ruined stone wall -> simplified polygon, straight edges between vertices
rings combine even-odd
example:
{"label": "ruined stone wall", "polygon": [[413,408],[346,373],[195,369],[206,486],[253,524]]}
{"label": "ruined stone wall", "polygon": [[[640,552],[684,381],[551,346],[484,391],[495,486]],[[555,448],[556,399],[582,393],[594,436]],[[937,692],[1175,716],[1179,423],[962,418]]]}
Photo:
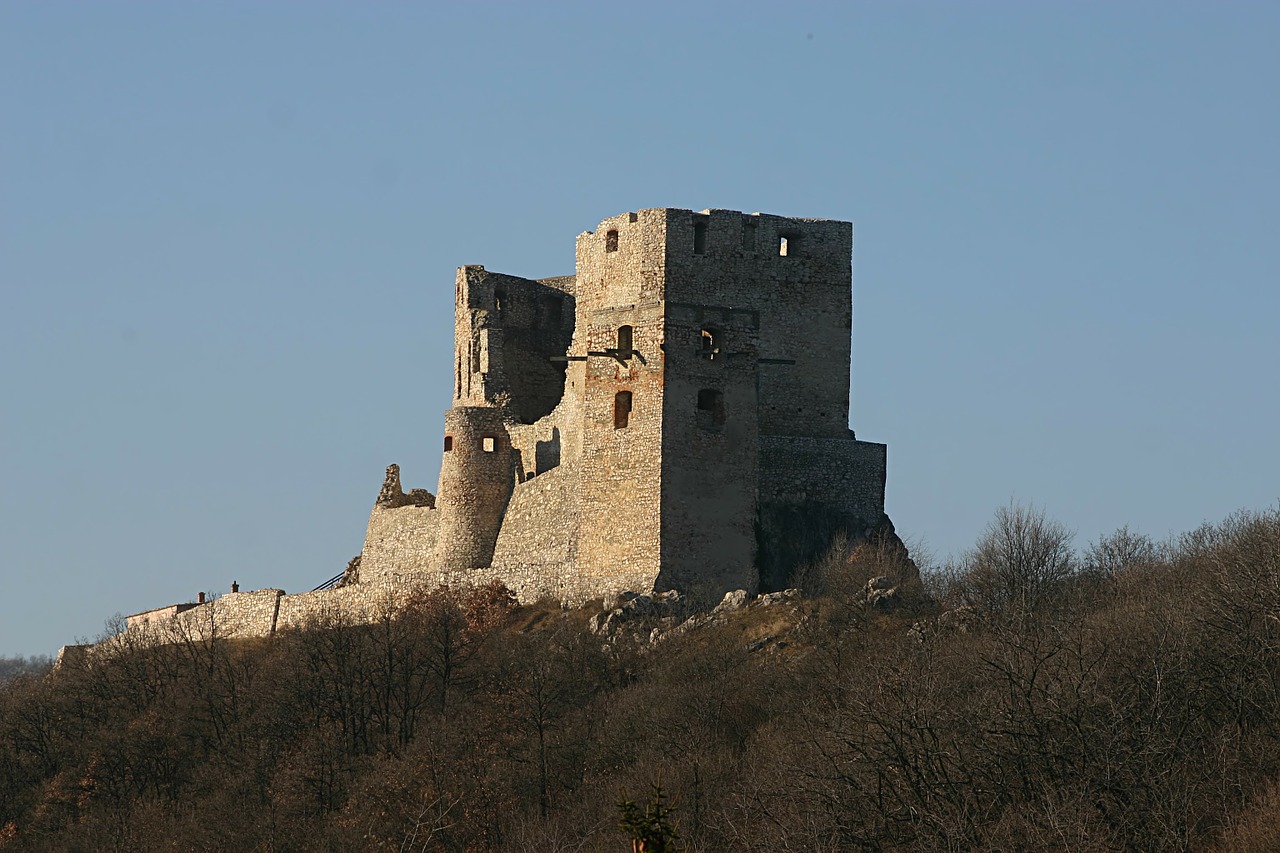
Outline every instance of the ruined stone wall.
{"label": "ruined stone wall", "polygon": [[375,503],[377,507],[390,508],[411,506],[435,508],[435,496],[426,490],[420,488],[412,489],[408,494],[403,491],[400,475],[400,470],[397,464],[388,465],[385,473],[384,482]]}
{"label": "ruined stone wall", "polygon": [[517,480],[522,482],[558,467],[562,463],[564,426],[562,405],[553,413],[532,424],[508,423],[507,427],[516,462]]}
{"label": "ruined stone wall", "polygon": [[206,642],[215,639],[241,639],[267,637],[285,629],[336,623],[367,623],[392,612],[403,603],[408,592],[419,587],[433,589],[443,577],[436,572],[422,577],[405,576],[396,581],[363,582],[354,586],[289,595],[279,588],[230,593],[164,618],[131,626],[126,633],[104,644],[98,653],[110,654],[113,650],[154,643]]}
{"label": "ruined stone wall", "polygon": [[491,337],[489,323],[494,306],[492,288],[484,286],[490,275],[481,265],[470,265],[457,268],[455,284],[454,383],[453,406],[486,403],[484,375],[489,372],[489,364]]}
{"label": "ruined stone wall", "polygon": [[440,515],[438,510],[428,507],[404,506],[389,508],[375,505],[371,513],[361,554],[360,571],[361,583],[377,583],[407,572],[423,572],[433,570]]}
{"label": "ruined stone wall", "polygon": [[492,565],[495,569],[527,571],[564,564],[571,566],[576,562],[579,534],[580,504],[578,463],[574,462],[554,469],[517,485],[508,504],[494,552]]}
{"label": "ruined stone wall", "polygon": [[490,578],[500,580],[514,591],[522,602],[549,599],[577,604],[630,590],[650,589],[654,582],[653,570],[640,560],[602,566],[582,566],[579,552],[587,552],[593,560],[608,550],[597,548],[591,537],[582,533],[583,494],[581,470],[582,460],[576,460],[517,485],[507,509],[491,568],[467,577],[468,583],[480,583]]}
{"label": "ruined stone wall", "polygon": [[141,645],[268,637],[285,630],[339,624],[361,624],[376,621],[398,610],[414,590],[430,591],[442,586],[480,586],[496,580],[506,584],[524,604],[542,600],[561,601],[576,605],[600,599],[604,593],[574,570],[572,562],[539,563],[518,561],[491,568],[459,570],[398,571],[375,581],[364,581],[352,586],[287,595],[280,589],[267,589],[227,594],[168,616],[131,625],[125,633],[83,653],[104,654]]}
{"label": "ruined stone wall", "polygon": [[[285,592],[280,589],[264,589],[252,591],[229,593],[221,596],[212,603],[214,616],[219,630],[227,636],[241,637],[264,636],[274,633],[278,620],[280,601]],[[188,612],[193,619],[199,620],[201,607]]]}
{"label": "ruined stone wall", "polygon": [[564,355],[572,338],[575,313],[574,277],[566,276],[539,281],[486,271],[483,266],[473,265],[458,269],[455,291],[455,333],[454,404],[492,404],[501,399],[519,422],[531,423],[553,411],[563,392],[565,364],[552,358]]}
{"label": "ruined stone wall", "polygon": [[394,579],[389,578],[378,582],[363,582],[353,586],[281,596],[276,630],[296,629],[339,622],[360,624],[376,621],[402,607],[408,596],[415,589],[433,589],[439,584],[431,582],[438,577],[437,573],[404,572]]}

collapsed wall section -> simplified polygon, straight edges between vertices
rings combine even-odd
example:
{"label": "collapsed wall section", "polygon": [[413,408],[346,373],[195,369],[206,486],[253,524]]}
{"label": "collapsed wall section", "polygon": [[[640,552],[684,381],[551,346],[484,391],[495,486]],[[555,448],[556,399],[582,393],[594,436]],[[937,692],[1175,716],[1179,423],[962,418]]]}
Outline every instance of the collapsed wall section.
{"label": "collapsed wall section", "polygon": [[534,280],[488,271],[481,265],[459,267],[455,288],[454,405],[502,405],[521,423],[532,423],[550,413],[560,401],[565,385],[565,364],[562,358],[573,336],[575,312],[575,276]]}

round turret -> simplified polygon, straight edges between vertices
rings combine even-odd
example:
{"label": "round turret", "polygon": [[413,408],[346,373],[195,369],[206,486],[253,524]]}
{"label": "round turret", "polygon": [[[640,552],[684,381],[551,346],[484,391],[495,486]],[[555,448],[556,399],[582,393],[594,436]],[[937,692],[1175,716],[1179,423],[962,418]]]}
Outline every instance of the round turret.
{"label": "round turret", "polygon": [[514,452],[499,409],[491,407],[467,406],[450,408],[446,413],[444,448],[436,507],[441,512],[436,546],[437,564],[444,569],[482,568],[490,565],[502,518],[514,486]]}

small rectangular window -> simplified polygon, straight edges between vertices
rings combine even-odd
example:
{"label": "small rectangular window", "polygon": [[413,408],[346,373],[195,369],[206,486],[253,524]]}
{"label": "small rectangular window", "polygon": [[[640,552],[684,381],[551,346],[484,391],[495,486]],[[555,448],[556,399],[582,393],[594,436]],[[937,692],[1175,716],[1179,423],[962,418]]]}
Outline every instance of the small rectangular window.
{"label": "small rectangular window", "polygon": [[719,332],[711,328],[702,328],[700,338],[700,353],[702,357],[713,361],[720,351]]}
{"label": "small rectangular window", "polygon": [[705,254],[706,250],[708,224],[704,218],[694,222],[694,245],[693,250],[695,254]]}
{"label": "small rectangular window", "polygon": [[619,242],[619,232],[615,229],[607,231],[605,248],[606,252],[615,252],[618,250]]}
{"label": "small rectangular window", "polygon": [[779,256],[788,257],[794,257],[798,255],[801,241],[800,235],[796,234],[779,234],[778,252]]}
{"label": "small rectangular window", "polygon": [[616,348],[623,357],[628,357],[633,349],[633,327],[629,325],[623,325],[618,328],[617,333]]}
{"label": "small rectangular window", "polygon": [[632,408],[632,391],[620,391],[615,394],[614,409],[614,429],[624,429],[629,427],[629,418]]}
{"label": "small rectangular window", "polygon": [[453,449],[453,437],[446,435],[444,438],[444,452],[451,452]]}
{"label": "small rectangular window", "polygon": [[484,436],[482,439],[482,450],[487,453],[495,452],[496,447],[496,439],[491,436]]}

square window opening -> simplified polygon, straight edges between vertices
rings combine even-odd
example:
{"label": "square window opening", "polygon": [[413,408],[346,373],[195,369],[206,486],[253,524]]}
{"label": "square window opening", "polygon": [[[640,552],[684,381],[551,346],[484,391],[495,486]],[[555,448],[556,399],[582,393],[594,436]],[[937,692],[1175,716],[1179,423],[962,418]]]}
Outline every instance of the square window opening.
{"label": "square window opening", "polygon": [[496,448],[496,438],[492,436],[484,436],[482,439],[482,448],[483,452],[490,453],[495,452]]}

